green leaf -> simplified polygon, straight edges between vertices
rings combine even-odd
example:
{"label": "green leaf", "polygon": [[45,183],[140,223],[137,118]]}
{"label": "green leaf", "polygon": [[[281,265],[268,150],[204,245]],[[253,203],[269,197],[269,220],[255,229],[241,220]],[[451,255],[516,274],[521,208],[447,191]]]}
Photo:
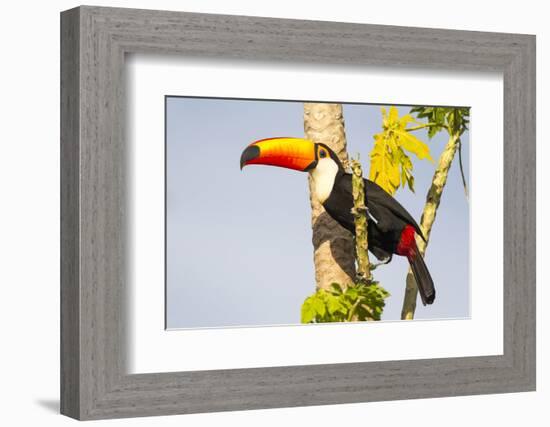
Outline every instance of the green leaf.
{"label": "green leaf", "polygon": [[326,309],[324,301],[320,298],[315,298],[312,302],[314,310],[315,310],[316,314],[322,317],[326,314]]}
{"label": "green leaf", "polygon": [[[302,323],[336,322],[346,322],[351,315],[350,310],[354,309],[355,318],[359,320],[379,320],[385,304],[384,300],[389,296],[388,292],[380,286],[378,282],[373,282],[370,284],[352,284],[344,289],[337,283],[331,284],[331,291],[320,289],[310,296],[305,299],[301,309],[301,319]],[[339,290],[341,291],[339,294],[335,295]]]}
{"label": "green leaf", "polygon": [[442,130],[446,130],[450,136],[454,135],[459,137],[468,127],[470,111],[470,107],[415,107],[411,109],[411,113],[415,114],[418,119],[425,119],[434,125],[429,127],[428,134],[429,138],[432,138],[436,134]]}
{"label": "green leaf", "polygon": [[341,303],[339,298],[331,295],[327,297],[327,307],[329,314],[333,315],[338,312],[343,313],[346,311],[344,306]]}
{"label": "green leaf", "polygon": [[359,294],[358,291],[357,287],[350,287],[346,290],[345,294],[347,297],[353,300],[356,300]]}
{"label": "green leaf", "polygon": [[308,297],[304,302],[302,305],[301,312],[301,322],[304,323],[311,323],[313,320],[315,316],[315,311],[312,306],[311,301],[312,297]]}
{"label": "green leaf", "polygon": [[343,292],[342,288],[339,283],[333,282],[330,286],[334,293],[338,294],[342,294]]}

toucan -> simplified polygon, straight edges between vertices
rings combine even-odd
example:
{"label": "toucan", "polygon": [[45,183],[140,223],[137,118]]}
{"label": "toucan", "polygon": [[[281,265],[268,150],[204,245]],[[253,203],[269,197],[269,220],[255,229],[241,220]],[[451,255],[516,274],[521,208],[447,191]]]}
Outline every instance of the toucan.
{"label": "toucan", "polygon": [[[355,235],[355,227],[353,211],[352,184],[352,175],[347,173],[335,152],[323,143],[316,143],[308,139],[288,137],[278,137],[258,140],[248,145],[241,155],[240,162],[241,171],[245,165],[271,165],[309,173],[312,178],[312,190],[328,214],[343,227]],[[406,209],[393,197],[373,181],[364,178],[366,203],[368,218],[367,232],[368,232],[369,251],[384,263],[390,262],[394,253],[408,258],[423,304],[432,304],[435,298],[435,290],[432,278],[416,243],[415,234],[426,241],[421,229]]]}

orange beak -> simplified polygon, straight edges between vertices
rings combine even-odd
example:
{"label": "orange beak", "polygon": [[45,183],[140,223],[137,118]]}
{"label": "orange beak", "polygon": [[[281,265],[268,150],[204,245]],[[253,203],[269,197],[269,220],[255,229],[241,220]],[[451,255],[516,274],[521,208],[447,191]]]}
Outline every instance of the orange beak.
{"label": "orange beak", "polygon": [[316,163],[315,145],[313,141],[300,138],[282,137],[258,140],[252,143],[244,150],[241,156],[240,162],[241,170],[245,165],[258,164],[275,166],[302,171],[307,171],[314,167]]}

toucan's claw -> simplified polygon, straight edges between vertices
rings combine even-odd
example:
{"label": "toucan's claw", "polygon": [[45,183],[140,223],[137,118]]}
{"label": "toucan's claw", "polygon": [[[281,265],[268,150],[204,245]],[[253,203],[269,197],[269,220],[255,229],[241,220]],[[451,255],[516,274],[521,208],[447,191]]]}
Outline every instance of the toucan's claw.
{"label": "toucan's claw", "polygon": [[361,207],[353,207],[351,210],[352,215],[355,217],[356,217],[364,213],[368,216],[367,217],[369,216],[369,212],[367,207],[365,206]]}
{"label": "toucan's claw", "polygon": [[363,272],[357,272],[356,275],[356,283],[361,284],[367,284],[372,281],[372,276],[368,278],[367,278]]}
{"label": "toucan's claw", "polygon": [[378,263],[370,264],[370,270],[374,270],[378,267],[382,265],[388,264],[392,259],[392,256],[389,256]]}

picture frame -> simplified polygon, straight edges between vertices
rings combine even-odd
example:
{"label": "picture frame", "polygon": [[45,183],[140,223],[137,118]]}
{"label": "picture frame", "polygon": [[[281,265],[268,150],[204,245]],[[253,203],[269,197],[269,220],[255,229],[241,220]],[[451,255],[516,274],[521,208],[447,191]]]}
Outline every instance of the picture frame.
{"label": "picture frame", "polygon": [[[463,31],[174,12],[82,6],[61,13],[61,413],[81,420],[240,410],[525,391],[536,390],[535,326],[535,262],[536,258],[535,183],[535,37],[531,35]],[[294,61],[305,64],[328,63],[346,66],[365,65],[502,72],[504,84],[504,212],[503,355],[489,356],[256,368],[162,373],[128,374],[126,368],[126,300],[127,264],[125,120],[124,60],[127,53],[173,54],[183,56]]]}

